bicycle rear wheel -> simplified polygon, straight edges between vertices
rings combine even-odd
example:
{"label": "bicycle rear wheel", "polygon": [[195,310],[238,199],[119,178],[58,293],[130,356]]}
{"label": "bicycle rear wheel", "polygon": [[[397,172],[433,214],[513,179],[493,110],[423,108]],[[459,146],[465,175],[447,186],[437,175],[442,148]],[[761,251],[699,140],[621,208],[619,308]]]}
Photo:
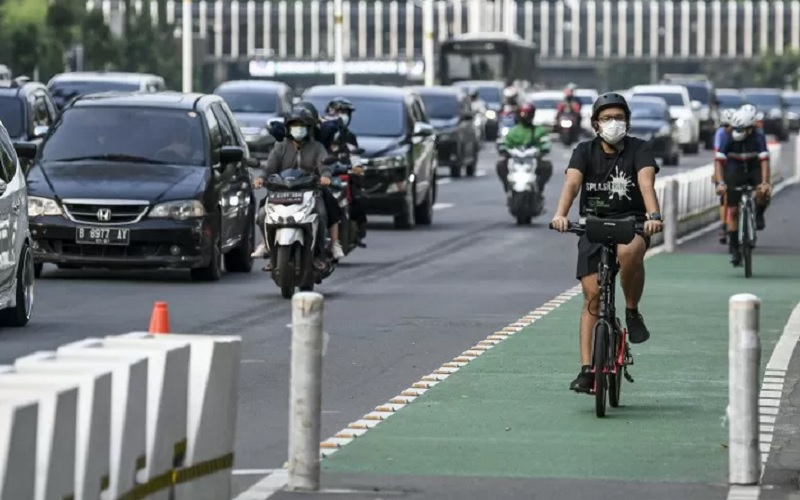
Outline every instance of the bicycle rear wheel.
{"label": "bicycle rear wheel", "polygon": [[609,373],[608,377],[609,395],[609,404],[614,408],[618,407],[621,395],[621,388],[623,376],[623,366],[617,362],[621,355],[624,357],[624,349],[622,332],[615,328],[613,338],[614,349],[610,354],[612,357],[609,365],[616,368],[616,373]]}
{"label": "bicycle rear wheel", "polygon": [[752,244],[751,240],[752,236],[751,234],[752,230],[750,223],[751,219],[750,214],[746,214],[742,219],[741,235],[740,247],[744,264],[745,277],[749,279],[752,275]]}
{"label": "bicycle rear wheel", "polygon": [[608,363],[608,345],[609,331],[607,323],[601,321],[597,323],[594,333],[594,344],[593,363],[595,371],[595,399],[596,413],[597,417],[604,417],[606,413],[606,399],[608,383],[608,378],[604,371]]}

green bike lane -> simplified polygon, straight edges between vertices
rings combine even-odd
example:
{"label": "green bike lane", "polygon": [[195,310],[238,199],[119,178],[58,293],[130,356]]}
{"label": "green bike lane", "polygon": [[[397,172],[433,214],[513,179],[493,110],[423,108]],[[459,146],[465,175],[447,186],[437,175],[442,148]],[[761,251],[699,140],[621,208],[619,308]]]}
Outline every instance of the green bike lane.
{"label": "green bike lane", "polygon": [[[636,364],[629,369],[636,382],[623,384],[621,407],[609,409],[606,419],[595,417],[593,398],[566,390],[578,367],[577,325],[582,300],[577,296],[483,354],[401,410],[322,461],[323,486],[359,486],[423,498],[613,498],[633,485],[629,498],[724,498],[727,493],[727,430],[724,419],[727,402],[728,297],[736,293],[753,293],[761,297],[762,371],[793,308],[800,302],[800,247],[798,223],[789,219],[800,193],[796,188],[775,201],[772,211],[780,221],[763,233],[755,253],[754,278],[745,280],[742,268],[732,269],[722,247],[709,235],[670,254],[659,254],[646,261],[647,285],[641,308],[653,337],[645,344],[632,347]],[[278,499],[298,494],[279,493]]]}

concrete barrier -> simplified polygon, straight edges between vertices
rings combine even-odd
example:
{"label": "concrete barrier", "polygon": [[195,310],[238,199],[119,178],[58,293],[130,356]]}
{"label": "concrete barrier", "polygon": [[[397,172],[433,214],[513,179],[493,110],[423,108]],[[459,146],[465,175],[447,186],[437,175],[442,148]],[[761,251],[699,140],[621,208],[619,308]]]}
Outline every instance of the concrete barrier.
{"label": "concrete barrier", "polygon": [[30,396],[4,397],[0,394],[0,500],[25,499],[35,499],[37,423],[39,406],[38,401]]}
{"label": "concrete barrier", "polygon": [[137,479],[140,484],[132,498],[147,498],[153,500],[169,500],[173,494],[173,470],[184,465],[186,451],[190,346],[189,342],[157,342],[139,335],[125,335],[103,337],[103,346],[107,348],[118,349],[146,356],[148,361],[147,410],[147,463],[143,473]]}
{"label": "concrete barrier", "polygon": [[[75,474],[76,438],[78,407],[78,389],[77,384],[45,375],[16,373],[5,367],[0,372],[0,399],[21,398],[32,398],[38,402],[38,416],[36,422],[37,429],[35,455],[35,487],[34,500],[60,500],[74,498],[75,490]],[[24,461],[31,458],[19,458]]]}
{"label": "concrete barrier", "polygon": [[108,489],[110,481],[110,452],[111,400],[111,370],[105,367],[57,358],[54,352],[46,352],[42,351],[17,359],[14,365],[16,371],[21,374],[25,373],[49,377],[55,380],[62,380],[78,387],[78,406],[75,466],[75,500],[96,500]]}
{"label": "concrete barrier", "polygon": [[175,500],[211,500],[232,498],[231,475],[238,403],[238,386],[241,345],[241,338],[236,336],[217,336],[172,334],[166,335],[151,335],[147,333],[131,333],[127,337],[169,344],[180,345],[188,342],[191,347],[189,370],[189,383],[187,425],[187,448],[183,467],[175,471]]}
{"label": "concrete barrier", "polygon": [[57,349],[56,354],[59,358],[89,364],[93,364],[110,369],[112,373],[111,434],[110,445],[110,481],[108,496],[112,499],[117,499],[132,491],[136,484],[136,475],[145,469],[146,457],[148,359],[145,355],[120,349],[104,348],[102,339],[92,338],[65,345]]}

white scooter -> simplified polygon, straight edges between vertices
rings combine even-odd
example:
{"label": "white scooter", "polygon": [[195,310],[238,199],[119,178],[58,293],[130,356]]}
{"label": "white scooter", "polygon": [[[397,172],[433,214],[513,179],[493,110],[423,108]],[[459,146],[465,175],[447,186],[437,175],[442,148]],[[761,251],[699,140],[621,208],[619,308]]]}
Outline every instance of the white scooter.
{"label": "white scooter", "polygon": [[302,291],[312,291],[315,283],[319,283],[333,272],[334,266],[330,256],[330,245],[326,242],[327,263],[325,269],[317,269],[314,264],[318,230],[320,222],[318,214],[314,210],[316,201],[319,196],[319,182],[317,178],[299,169],[290,169],[271,176],[264,185],[268,190],[268,197],[266,205],[265,232],[272,265],[272,276],[275,283],[280,287],[282,296],[287,299],[293,296],[295,288],[299,286]]}
{"label": "white scooter", "polygon": [[503,152],[509,156],[507,181],[510,189],[508,200],[509,210],[512,216],[516,217],[517,224],[521,225],[530,224],[533,217],[540,215],[544,208],[544,199],[539,190],[535,174],[540,156],[540,150],[535,147],[521,149],[511,149],[503,148]]}

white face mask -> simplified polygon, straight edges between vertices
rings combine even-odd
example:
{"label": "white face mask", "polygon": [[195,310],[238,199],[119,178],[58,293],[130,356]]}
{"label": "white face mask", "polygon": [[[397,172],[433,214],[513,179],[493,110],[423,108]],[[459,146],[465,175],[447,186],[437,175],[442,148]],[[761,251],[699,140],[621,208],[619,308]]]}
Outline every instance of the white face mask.
{"label": "white face mask", "polygon": [[627,128],[625,121],[613,120],[606,123],[600,123],[600,130],[599,134],[601,138],[610,144],[615,145],[621,141],[626,136]]}
{"label": "white face mask", "polygon": [[736,141],[743,141],[746,136],[746,132],[744,131],[733,131],[732,134],[732,138]]}
{"label": "white face mask", "polygon": [[292,138],[299,141],[304,139],[307,135],[308,131],[306,127],[298,126],[290,127],[289,132]]}
{"label": "white face mask", "polygon": [[344,125],[344,126],[348,126],[350,121],[350,116],[347,114],[340,114],[339,117],[341,118]]}

